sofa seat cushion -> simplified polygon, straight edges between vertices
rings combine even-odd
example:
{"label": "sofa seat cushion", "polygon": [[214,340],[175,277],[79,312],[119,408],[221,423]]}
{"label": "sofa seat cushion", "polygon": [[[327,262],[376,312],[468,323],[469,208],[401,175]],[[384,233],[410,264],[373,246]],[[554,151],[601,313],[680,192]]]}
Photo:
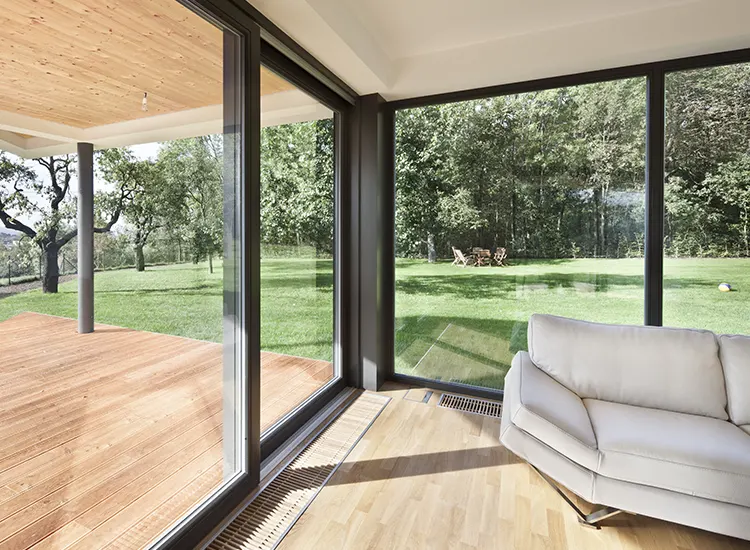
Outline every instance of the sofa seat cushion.
{"label": "sofa seat cushion", "polygon": [[506,377],[504,405],[510,409],[510,420],[516,426],[567,457],[574,462],[593,471],[599,460],[595,437],[587,411],[580,398],[536,367],[526,352],[519,352],[515,357],[511,368]]}
{"label": "sofa seat cushion", "polygon": [[585,398],[584,403],[589,413],[599,447],[600,461],[597,473],[611,478],[750,507],[750,436],[732,423],[718,419],[626,405]]}

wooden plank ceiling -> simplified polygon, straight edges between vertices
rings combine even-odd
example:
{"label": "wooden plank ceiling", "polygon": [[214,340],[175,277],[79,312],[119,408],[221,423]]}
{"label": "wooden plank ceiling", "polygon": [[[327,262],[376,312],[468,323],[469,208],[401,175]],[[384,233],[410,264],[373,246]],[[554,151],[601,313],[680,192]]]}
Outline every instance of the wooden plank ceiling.
{"label": "wooden plank ceiling", "polygon": [[[0,111],[6,111],[79,128],[86,128],[213,105],[222,103],[222,31],[173,0],[15,0],[4,3],[0,15]],[[292,89],[292,85],[263,68],[261,86],[264,95]],[[142,112],[141,103],[144,92],[148,93],[148,112]]]}

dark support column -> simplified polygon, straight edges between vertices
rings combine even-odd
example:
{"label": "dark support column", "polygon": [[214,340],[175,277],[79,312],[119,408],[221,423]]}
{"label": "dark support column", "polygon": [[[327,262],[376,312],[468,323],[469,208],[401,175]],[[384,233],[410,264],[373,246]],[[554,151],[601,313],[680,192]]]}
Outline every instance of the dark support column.
{"label": "dark support column", "polygon": [[381,213],[382,233],[381,284],[380,288],[382,307],[379,322],[381,329],[382,374],[386,379],[394,373],[395,344],[395,112],[387,105],[381,108],[380,118],[379,145],[380,186],[383,200]]}
{"label": "dark support column", "polygon": [[647,109],[646,159],[645,256],[645,325],[662,326],[663,301],[664,181],[665,157],[664,147],[665,139],[665,72],[657,68],[648,76]]}
{"label": "dark support column", "polygon": [[359,347],[361,370],[361,386],[369,390],[378,390],[392,368],[393,356],[393,333],[388,327],[392,327],[393,303],[392,283],[393,271],[393,231],[392,222],[393,188],[388,166],[392,166],[393,116],[386,107],[384,100],[377,93],[359,98],[353,122],[355,150],[352,162],[353,186],[359,189],[359,239],[358,243],[359,261]]}
{"label": "dark support column", "polygon": [[78,247],[78,333],[92,333],[94,329],[94,225],[93,190],[94,178],[93,155],[93,145],[89,143],[79,143],[77,147],[78,157],[78,186],[77,219],[78,231],[77,235]]}
{"label": "dark support column", "polygon": [[337,196],[336,211],[338,225],[336,234],[337,244],[335,261],[337,270],[335,283],[338,289],[339,307],[336,322],[336,333],[338,337],[339,355],[335,356],[342,368],[341,374],[347,386],[361,387],[362,383],[359,341],[359,198],[359,141],[358,110],[353,106],[349,106],[343,116],[336,114],[335,120]]}

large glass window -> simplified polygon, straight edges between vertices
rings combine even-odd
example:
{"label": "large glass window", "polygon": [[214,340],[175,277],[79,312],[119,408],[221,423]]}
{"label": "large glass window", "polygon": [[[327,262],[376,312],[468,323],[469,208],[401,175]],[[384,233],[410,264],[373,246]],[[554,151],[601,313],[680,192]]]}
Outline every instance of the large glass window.
{"label": "large glass window", "polygon": [[750,64],[733,65],[666,74],[665,212],[664,325],[707,329],[719,332],[747,334],[750,330],[747,314],[750,300]]}
{"label": "large glass window", "polygon": [[640,78],[403,110],[396,113],[396,274],[395,371],[401,374],[499,389],[515,352],[526,348],[528,319],[532,313],[548,313],[601,322],[642,324],[643,320],[645,125],[645,78]]}
{"label": "large glass window", "polygon": [[[19,0],[4,15],[12,20],[0,32],[10,56],[1,73],[0,122],[10,114],[29,125],[16,133],[2,131],[0,162],[0,246],[5,288],[0,294],[0,542],[1,548],[144,548],[246,472],[247,358],[243,304],[244,188],[242,144],[244,92],[240,38],[174,1],[131,0],[110,5],[86,2],[53,3],[43,8],[33,1]],[[77,287],[94,267],[94,332],[81,333],[76,319],[82,305],[93,304]],[[95,239],[78,215],[93,204]],[[93,196],[86,190],[93,177]]]}
{"label": "large glass window", "polygon": [[264,68],[262,72],[262,89],[266,91],[262,101],[261,159],[261,349],[261,430],[267,431],[335,378],[333,361],[334,339],[335,166],[334,157],[334,119],[332,111],[281,77]]}

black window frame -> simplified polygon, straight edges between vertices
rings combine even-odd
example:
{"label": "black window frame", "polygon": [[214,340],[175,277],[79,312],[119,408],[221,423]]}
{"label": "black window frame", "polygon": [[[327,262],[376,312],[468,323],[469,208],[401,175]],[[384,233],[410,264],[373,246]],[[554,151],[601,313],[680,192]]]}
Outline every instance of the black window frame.
{"label": "black window frame", "polygon": [[261,461],[268,458],[350,383],[347,374],[351,369],[345,362],[345,336],[342,319],[346,315],[343,308],[347,292],[347,284],[342,267],[347,264],[347,249],[342,225],[347,216],[344,192],[347,182],[344,178],[346,173],[347,145],[343,132],[352,106],[347,100],[292,60],[269,42],[261,40],[261,66],[267,68],[333,111],[334,115],[334,260],[334,307],[333,354],[334,379],[296,408],[284,419],[261,435]]}
{"label": "black window frame", "polygon": [[[647,83],[646,112],[646,162],[645,179],[646,183],[644,273],[644,326],[662,326],[663,317],[664,239],[665,205],[664,201],[665,123],[665,81],[668,73],[731,65],[750,62],[750,48],[728,51],[552,77],[391,101],[383,105],[383,114],[388,120],[388,127],[393,130],[396,111],[433,105],[527,93],[632,78],[645,78]],[[445,382],[396,373],[394,364],[395,346],[392,338],[386,342],[384,371],[386,380],[444,391],[453,391],[485,398],[503,400],[503,391],[451,382]],[[395,131],[388,135],[393,156],[380,166],[387,175],[387,182],[384,190],[391,212],[395,212]],[[388,234],[382,237],[381,243],[387,256],[395,260],[395,225],[392,213],[381,218]],[[392,300],[388,306],[391,312],[395,312],[395,262],[391,262],[380,275],[385,286],[385,292]],[[393,335],[395,330],[395,314],[381,316],[379,324],[383,333]]]}

